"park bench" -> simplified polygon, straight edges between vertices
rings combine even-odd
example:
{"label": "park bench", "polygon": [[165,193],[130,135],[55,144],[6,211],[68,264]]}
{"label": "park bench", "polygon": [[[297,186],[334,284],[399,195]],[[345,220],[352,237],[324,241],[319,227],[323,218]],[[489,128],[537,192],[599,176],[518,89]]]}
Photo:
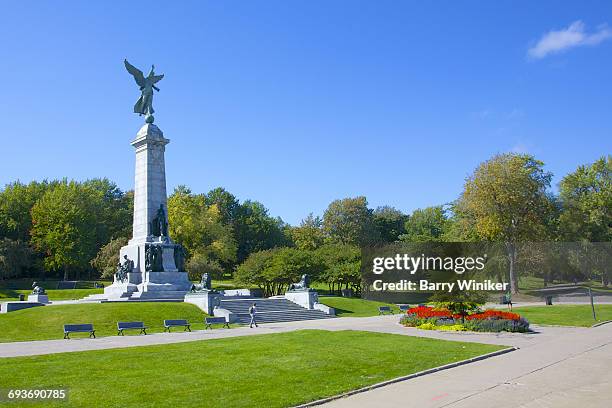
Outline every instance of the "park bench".
{"label": "park bench", "polygon": [[403,305],[399,305],[399,310],[402,312],[406,312],[409,308],[410,310],[410,305],[402,304]]}
{"label": "park bench", "polygon": [[223,327],[225,327],[229,329],[229,322],[225,319],[227,318],[220,316],[222,317],[206,317],[205,320],[205,329],[206,329],[210,328],[212,331],[212,324],[223,324]]}
{"label": "park bench", "polygon": [[64,339],[69,339],[69,333],[89,333],[89,337],[95,338],[95,331],[92,324],[64,324]]}
{"label": "park bench", "polygon": [[392,311],[390,306],[380,306],[378,307],[379,313],[379,315],[382,315],[386,313],[392,314]]}
{"label": "park bench", "polygon": [[187,321],[188,320],[180,319],[176,319],[172,320],[164,320],[164,332],[166,331],[170,332],[171,327],[184,327],[184,331],[188,331],[191,332],[190,325]]}
{"label": "park bench", "polygon": [[118,335],[124,335],[124,330],[134,329],[135,330],[140,330],[140,334],[142,334],[147,335],[146,331],[147,327],[144,326],[144,322],[134,321],[136,322],[117,322]]}

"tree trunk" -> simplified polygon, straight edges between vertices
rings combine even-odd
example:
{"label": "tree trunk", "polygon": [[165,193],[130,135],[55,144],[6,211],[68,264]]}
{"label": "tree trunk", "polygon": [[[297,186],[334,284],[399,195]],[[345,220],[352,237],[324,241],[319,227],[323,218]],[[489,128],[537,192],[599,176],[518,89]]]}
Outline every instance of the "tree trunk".
{"label": "tree trunk", "polygon": [[516,265],[516,244],[512,242],[506,243],[507,253],[509,261],[509,275],[510,289],[512,294],[518,294],[519,292],[517,276]]}

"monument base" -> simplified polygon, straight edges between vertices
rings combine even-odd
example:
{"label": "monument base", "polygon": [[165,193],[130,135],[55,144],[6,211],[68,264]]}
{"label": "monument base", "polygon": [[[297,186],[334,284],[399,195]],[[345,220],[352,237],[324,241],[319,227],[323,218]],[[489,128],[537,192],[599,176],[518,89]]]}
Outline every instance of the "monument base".
{"label": "monument base", "polygon": [[303,307],[309,309],[313,309],[315,304],[318,303],[318,293],[311,289],[307,289],[303,290],[298,290],[288,291],[284,294],[286,299]]}
{"label": "monument base", "polygon": [[[145,272],[143,273],[129,273],[128,278],[126,282],[115,281],[112,285],[104,288],[104,297],[109,300],[149,300],[164,299],[183,300],[185,294],[189,292],[193,283],[189,280],[187,272]],[[136,280],[141,280],[139,284],[131,283]],[[139,275],[134,277],[130,275]]]}
{"label": "monument base", "polygon": [[220,301],[221,295],[219,292],[210,290],[204,290],[197,292],[193,292],[187,293],[184,297],[184,302],[191,303],[197,306],[210,316],[213,316],[215,307],[220,305]]}
{"label": "monument base", "polygon": [[46,304],[50,303],[49,300],[48,295],[44,294],[31,294],[29,295],[28,296],[28,302],[34,302]]}

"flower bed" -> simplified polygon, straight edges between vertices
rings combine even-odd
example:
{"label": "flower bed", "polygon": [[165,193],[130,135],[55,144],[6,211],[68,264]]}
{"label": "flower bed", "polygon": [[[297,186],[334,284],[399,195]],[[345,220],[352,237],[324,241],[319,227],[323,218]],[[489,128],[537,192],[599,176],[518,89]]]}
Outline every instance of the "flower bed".
{"label": "flower bed", "polygon": [[514,332],[525,332],[529,331],[529,322],[518,314],[514,313],[491,309],[470,314],[464,316],[453,314],[448,310],[443,308],[436,308],[425,306],[419,306],[409,309],[406,313],[406,315],[401,318],[400,323],[406,326],[429,330],[463,331],[492,332],[499,332],[503,331]]}

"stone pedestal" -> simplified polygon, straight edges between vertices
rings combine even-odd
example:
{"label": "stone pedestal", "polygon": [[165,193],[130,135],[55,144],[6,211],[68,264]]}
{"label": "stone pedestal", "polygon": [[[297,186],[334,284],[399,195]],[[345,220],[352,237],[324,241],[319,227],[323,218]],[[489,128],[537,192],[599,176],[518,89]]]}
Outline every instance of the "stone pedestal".
{"label": "stone pedestal", "polygon": [[309,309],[314,309],[314,305],[318,302],[318,294],[315,290],[309,289],[302,290],[288,291],[284,294],[286,299],[303,307]]}
{"label": "stone pedestal", "polygon": [[50,303],[49,300],[48,295],[44,294],[31,294],[29,295],[28,296],[28,302],[34,302],[46,304]]}
{"label": "stone pedestal", "polygon": [[207,290],[202,291],[189,293],[185,295],[184,300],[185,302],[193,304],[197,306],[210,316],[213,316],[215,307],[220,305],[221,294],[219,292]]}
{"label": "stone pedestal", "polygon": [[[181,299],[191,288],[191,284],[180,260],[182,248],[173,242],[167,235],[167,207],[165,165],[165,147],[170,141],[164,137],[162,132],[155,124],[147,123],[138,132],[132,144],[136,151],[134,201],[133,234],[132,239],[120,251],[120,261],[124,263],[124,255],[134,264],[124,281],[116,281],[104,289],[105,297],[111,300],[123,298],[138,299]],[[151,255],[147,260],[147,250],[151,250],[160,258],[160,262],[151,262]]]}

